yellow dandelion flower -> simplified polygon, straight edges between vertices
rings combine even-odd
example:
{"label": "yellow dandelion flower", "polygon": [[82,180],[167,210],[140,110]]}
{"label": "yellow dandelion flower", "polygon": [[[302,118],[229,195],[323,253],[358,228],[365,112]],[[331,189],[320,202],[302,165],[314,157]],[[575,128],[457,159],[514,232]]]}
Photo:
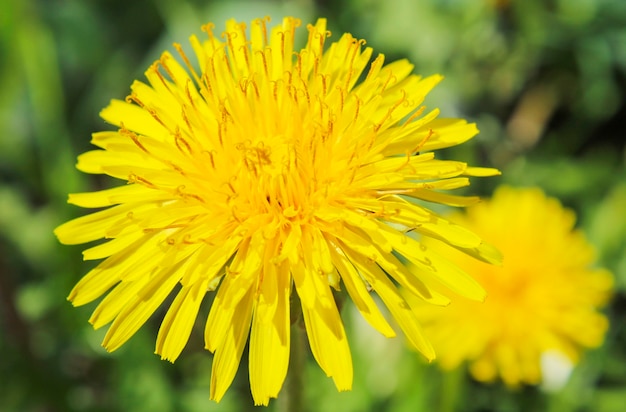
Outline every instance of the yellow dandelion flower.
{"label": "yellow dandelion flower", "polygon": [[[293,50],[298,19],[288,18],[268,30],[265,19],[254,20],[249,27],[230,19],[223,34],[215,36],[212,25],[203,26],[209,40],[190,39],[194,60],[176,43],[177,57],[166,51],[145,73],[149,83],[135,82],[126,101],[114,100],[100,115],[119,130],[94,133],[92,142],[101,149],[79,155],[77,168],[83,172],[109,175],[128,183],[105,191],[69,195],[69,203],[83,207],[105,209],[60,225],[55,232],[62,243],[77,244],[104,238],[110,240],[84,251],[84,259],[105,259],[76,285],[68,298],[75,306],[89,303],[112,289],[96,308],[90,321],[96,329],[112,322],[102,345],[111,352],[127,341],[175,289],[176,296],[164,318],[157,337],[156,354],[173,362],[185,346],[204,295],[216,289],[205,331],[205,348],[214,353],[211,398],[220,400],[232,381],[249,335],[250,344],[249,369],[252,394],[257,404],[265,404],[279,393],[288,368],[290,341],[290,296],[295,285],[310,346],[316,361],[341,391],[352,388],[352,360],[332,289],[339,290],[341,284],[369,323],[387,337],[395,334],[377,307],[369,291],[376,291],[412,344],[431,360],[435,355],[395,285],[400,284],[427,302],[446,304],[448,299],[424,286],[419,273],[431,272],[456,292],[478,300],[485,298],[482,288],[469,277],[404,233],[409,230],[441,240],[483,260],[496,261],[499,255],[469,231],[442,218],[409,198],[462,206],[476,200],[441,192],[468,185],[467,176],[495,176],[497,170],[469,167],[463,162],[435,160],[433,150],[463,143],[478,133],[475,125],[459,119],[439,119],[437,110],[426,112],[421,105],[428,92],[442,79],[439,75],[422,78],[411,74],[413,66],[404,60],[385,65],[382,54],[370,61],[373,51],[348,33],[326,48],[326,20],[307,26],[308,42],[298,53]],[[409,271],[403,261],[413,262],[419,270]]]}
{"label": "yellow dandelion flower", "polygon": [[[482,305],[462,298],[456,299],[446,308],[427,307],[418,303],[414,309],[424,327],[425,333],[436,349],[440,366],[445,369],[453,369],[468,360],[471,374],[479,381],[490,382],[500,378],[509,386],[540,383],[542,378],[541,357],[553,353],[560,353],[576,364],[583,348],[592,348],[600,346],[608,327],[608,319],[598,311],[608,300],[612,286],[612,276],[606,270],[589,268],[594,258],[593,249],[580,231],[573,230],[575,216],[573,212],[563,208],[556,199],[547,198],[540,189],[518,189],[503,187],[497,190],[492,200],[469,208],[465,216],[456,216],[455,222],[471,229],[499,248],[504,256],[504,266],[487,266],[465,258],[454,251],[446,251],[454,261],[473,275],[490,295]],[[440,252],[447,249],[444,244],[431,245]]]}

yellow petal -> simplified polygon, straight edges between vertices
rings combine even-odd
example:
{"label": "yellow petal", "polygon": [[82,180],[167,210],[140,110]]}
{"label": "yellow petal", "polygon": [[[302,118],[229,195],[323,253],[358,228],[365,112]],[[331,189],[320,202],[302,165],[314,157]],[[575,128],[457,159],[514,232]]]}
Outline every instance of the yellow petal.
{"label": "yellow petal", "polygon": [[182,275],[177,267],[172,268],[168,267],[156,274],[141,288],[141,292],[128,301],[121,312],[117,316],[107,333],[102,344],[109,351],[114,351],[130,338],[147,320],[169,294],[180,279]]}
{"label": "yellow petal", "polygon": [[331,274],[334,270],[334,266],[331,257],[329,246],[321,231],[318,228],[311,226],[312,248],[313,246],[312,255],[314,268],[315,268],[321,273]]}
{"label": "yellow petal", "polygon": [[[268,405],[269,399],[277,397],[285,379],[289,363],[290,343],[290,312],[289,307],[290,281],[288,266],[282,265],[280,270],[265,274],[263,283],[254,314],[250,339],[249,369],[251,390],[256,405]],[[271,300],[266,305],[265,296],[268,288],[265,281],[269,277],[277,277],[276,282],[269,287],[277,288],[277,299]]]}
{"label": "yellow petal", "polygon": [[316,306],[316,301],[318,297],[314,283],[314,275],[306,269],[303,261],[297,261],[295,265],[291,265],[291,271],[298,295],[303,306],[312,307]]}
{"label": "yellow petal", "polygon": [[151,189],[139,184],[130,184],[96,192],[78,193],[70,194],[68,198],[68,203],[87,208],[96,208],[115,205],[123,203],[154,201],[163,201],[172,197],[171,193]]}
{"label": "yellow petal", "polygon": [[378,234],[379,230],[378,226],[379,224],[375,219],[367,217],[365,215],[357,213],[349,209],[333,207],[325,207],[318,210],[316,214],[317,217],[326,221],[341,220],[352,227],[352,230],[361,233],[362,237],[371,239],[372,244],[376,245],[382,252],[391,252],[391,247],[385,238]]}
{"label": "yellow petal", "polygon": [[250,240],[246,239],[242,244],[235,255],[231,264],[219,288],[216,296],[211,308],[205,329],[205,348],[213,352],[220,346],[227,337],[226,332],[233,316],[234,308],[239,306],[241,301],[249,292],[250,288],[254,288],[261,266],[262,261],[260,256],[258,256],[259,251],[250,249]]}
{"label": "yellow petal", "polygon": [[123,123],[124,127],[137,133],[149,136],[158,137],[164,136],[167,132],[150,114],[149,112],[134,104],[128,103],[124,101],[113,99],[107,107],[100,112],[100,116],[106,121],[119,127]]}
{"label": "yellow petal", "polygon": [[415,274],[410,272],[392,253],[383,253],[374,246],[367,243],[358,243],[364,239],[360,236],[347,235],[354,232],[345,230],[336,236],[341,240],[341,249],[346,253],[356,252],[365,258],[377,264],[404,287],[408,288],[411,292],[419,296],[430,303],[437,305],[448,305],[450,300],[446,297],[433,290],[430,290]]}
{"label": "yellow petal", "polygon": [[430,134],[428,126],[440,113],[437,108],[427,113],[427,114],[397,128],[388,129],[382,132],[378,139],[379,144],[373,147],[380,149],[385,156],[394,156],[398,154],[412,154],[420,150]]}
{"label": "yellow petal", "polygon": [[131,142],[129,142],[127,138],[122,136],[118,131],[101,131],[92,133],[91,143],[96,146],[105,149],[110,146],[119,147],[123,145],[124,143],[131,147]]}
{"label": "yellow petal", "polygon": [[72,220],[61,225],[54,230],[55,235],[58,237],[59,241],[65,244],[79,244],[88,242],[105,237],[107,230],[118,221],[127,219],[127,215],[133,208],[134,204],[125,204],[113,207],[81,217]]}
{"label": "yellow petal", "polygon": [[384,173],[391,173],[398,172],[402,170],[407,170],[414,169],[421,166],[421,164],[429,160],[434,160],[434,153],[430,152],[416,155],[408,155],[400,157],[385,157],[379,160],[367,164],[360,167],[357,173],[356,177],[365,176],[369,176]]}
{"label": "yellow petal", "polygon": [[146,277],[131,281],[123,281],[116,286],[100,303],[96,308],[88,321],[93,325],[94,329],[98,329],[114,320],[125,307],[130,300],[136,297],[137,294],[147,283],[150,278]]}
{"label": "yellow petal", "polygon": [[[125,180],[132,174],[138,174],[133,172],[130,165],[152,165],[159,167],[159,163],[155,164],[154,159],[146,156],[142,153],[136,152],[113,153],[105,150],[93,150],[83,153],[78,156],[78,161],[76,165],[77,169],[85,173],[98,174],[108,174],[113,177],[120,179]],[[137,171],[142,171],[146,168],[137,167]],[[123,167],[119,173],[115,167],[116,167]]]}
{"label": "yellow petal", "polygon": [[215,401],[219,402],[232,382],[236,373],[249,333],[252,313],[253,293],[252,287],[247,292],[236,307],[233,309],[232,320],[223,326],[225,330],[224,338],[216,349],[212,369],[210,391],[210,398]]}
{"label": "yellow petal", "polygon": [[[173,251],[163,254],[157,245],[163,242],[163,237],[154,236],[134,251],[129,250],[125,252],[127,258],[118,260],[122,263],[116,263],[117,255],[106,260],[102,265],[106,266],[110,259],[112,264],[83,285],[82,279],[70,296],[75,305],[86,299],[93,296],[93,292],[99,287],[95,284],[99,279],[104,279],[108,276],[113,276],[122,280],[102,301],[93,313],[89,321],[97,329],[112,321],[127,305],[127,303],[139,296],[149,296],[159,284],[153,280],[158,273],[159,267],[174,269],[180,264],[181,274],[188,262],[187,258],[195,249],[188,250],[183,253],[177,253]],[[169,265],[163,263],[169,261]]]}
{"label": "yellow petal", "polygon": [[197,317],[199,308],[206,291],[208,282],[207,278],[190,286],[182,288],[177,295],[165,316],[158,333],[155,353],[161,355],[161,359],[165,359],[173,362],[177,359],[187,342],[193,326]]}
{"label": "yellow petal", "polygon": [[396,288],[388,278],[386,274],[376,265],[353,253],[347,252],[345,253],[381,298],[405,334],[410,343],[430,361],[435,360],[435,353],[430,342],[426,339],[420,326],[414,314],[407,303],[398,292]]}
{"label": "yellow petal", "polygon": [[[476,234],[461,226],[450,222],[416,205],[402,201],[398,201],[389,206],[398,213],[385,219],[393,222],[403,224],[410,228],[414,228],[415,231],[434,238],[442,240],[447,243],[457,246],[467,248],[471,248],[478,247],[482,241]],[[428,216],[427,220],[424,216]]]}
{"label": "yellow petal", "polygon": [[[232,280],[231,276],[225,275],[218,289],[211,307],[205,327],[205,349],[214,353],[224,340],[232,322],[234,310],[236,306],[226,307],[225,300],[228,299],[228,293]],[[250,293],[247,289],[244,293]]]}
{"label": "yellow petal", "polygon": [[364,283],[352,264],[344,255],[331,248],[331,253],[334,264],[339,271],[342,280],[351,299],[359,311],[369,324],[386,337],[392,337],[397,336],[380,312],[376,304],[368,292]]}
{"label": "yellow petal", "polygon": [[105,258],[128,250],[129,251],[135,250],[140,244],[136,244],[137,241],[144,243],[149,236],[142,231],[132,231],[127,234],[83,251],[83,260],[92,260]]}
{"label": "yellow petal", "polygon": [[[332,377],[337,389],[340,391],[350,390],[352,386],[353,371],[351,355],[342,322],[340,318],[335,305],[328,307],[323,307],[319,304],[315,309],[311,310],[306,307],[302,307],[304,321],[311,350],[316,360],[327,376]],[[328,323],[322,318],[330,318],[339,328],[340,333],[338,335],[328,328]]]}
{"label": "yellow petal", "polygon": [[184,276],[181,280],[182,286],[188,286],[198,282],[200,278],[205,277],[211,282],[218,275],[223,267],[233,255],[240,246],[242,238],[239,236],[229,236],[224,243],[213,246],[207,245],[203,245],[191,259]]}
{"label": "yellow petal", "polygon": [[463,174],[467,176],[484,177],[494,176],[498,176],[502,173],[498,170],[493,168],[471,167],[467,167],[464,172]]}
{"label": "yellow petal", "polygon": [[426,151],[436,150],[461,144],[469,140],[479,133],[475,123],[468,124],[464,119],[435,119],[427,125],[428,129],[423,132],[429,136],[424,142],[419,150]]}
{"label": "yellow petal", "polygon": [[502,265],[503,261],[503,256],[501,252],[494,246],[484,242],[481,242],[480,245],[474,248],[465,248],[453,246],[457,249],[465,253],[466,254],[484,262],[497,265]]}
{"label": "yellow petal", "polygon": [[411,190],[413,191],[403,193],[403,195],[427,201],[451,206],[464,207],[470,206],[480,202],[480,198],[477,196],[461,196],[451,195],[430,190],[418,189]]}
{"label": "yellow petal", "polygon": [[[316,233],[305,226],[301,239],[302,263],[297,264],[298,269],[294,272],[294,281],[297,292],[303,301],[305,306],[313,307],[318,304],[325,307],[330,307],[335,305],[334,298],[328,284],[327,274],[320,272],[314,263],[313,252],[313,238]],[[328,318],[321,315],[327,321],[329,326],[335,333],[339,334],[340,332],[331,318]],[[299,277],[304,273],[303,278]],[[302,265],[303,269],[298,268]],[[312,303],[307,305],[308,301]],[[298,274],[298,279],[295,275]]]}
{"label": "yellow petal", "polygon": [[298,246],[302,237],[302,233],[300,225],[296,224],[294,225],[289,225],[290,229],[287,235],[286,239],[282,244],[281,252],[275,259],[278,263],[285,259],[288,258],[291,264],[294,264],[298,259]]}
{"label": "yellow petal", "polygon": [[433,278],[455,292],[470,299],[484,301],[486,293],[480,284],[454,264],[445,258],[433,251],[428,249],[427,246],[399,232],[388,227],[382,229],[396,251],[410,261],[422,276],[429,278]]}
{"label": "yellow petal", "polygon": [[131,264],[126,258],[129,253],[123,253],[109,258],[87,273],[73,288],[68,297],[74,306],[81,306],[95,300],[121,280],[121,275]]}

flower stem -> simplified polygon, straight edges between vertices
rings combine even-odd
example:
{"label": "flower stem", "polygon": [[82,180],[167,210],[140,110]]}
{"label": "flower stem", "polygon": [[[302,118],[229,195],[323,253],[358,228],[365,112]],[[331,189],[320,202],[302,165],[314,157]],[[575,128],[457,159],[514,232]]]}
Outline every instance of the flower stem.
{"label": "flower stem", "polygon": [[305,332],[300,322],[296,322],[291,327],[291,344],[290,363],[286,379],[282,390],[277,400],[277,411],[282,412],[305,411],[304,386],[305,350],[306,343],[304,337]]}
{"label": "flower stem", "polygon": [[449,371],[443,373],[443,378],[440,402],[440,411],[445,412],[452,412],[456,410],[459,401],[462,397],[465,389],[464,382],[465,373],[463,368],[456,368],[456,369]]}

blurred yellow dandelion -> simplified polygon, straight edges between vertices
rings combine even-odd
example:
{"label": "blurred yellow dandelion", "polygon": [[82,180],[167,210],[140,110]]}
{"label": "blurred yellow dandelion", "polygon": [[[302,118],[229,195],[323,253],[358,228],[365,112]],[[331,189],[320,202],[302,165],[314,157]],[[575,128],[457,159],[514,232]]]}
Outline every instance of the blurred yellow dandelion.
{"label": "blurred yellow dandelion", "polygon": [[589,268],[594,258],[593,249],[580,231],[574,231],[575,213],[562,207],[556,199],[547,198],[540,189],[518,189],[503,187],[497,190],[492,200],[469,208],[465,216],[456,216],[455,222],[471,229],[499,248],[504,256],[504,265],[500,267],[483,265],[465,258],[441,244],[431,246],[440,252],[451,253],[450,257],[475,277],[490,295],[484,304],[478,304],[462,298],[456,299],[445,309],[416,304],[416,313],[437,353],[440,366],[445,369],[453,369],[465,361],[469,362],[470,371],[477,380],[487,382],[500,378],[509,386],[540,383],[542,376],[541,357],[553,353],[561,353],[573,363],[577,362],[583,348],[592,348],[601,345],[608,326],[608,319],[598,311],[608,300],[612,286],[612,276],[606,270]]}
{"label": "blurred yellow dandelion", "polygon": [[[252,393],[256,404],[266,404],[279,393],[288,369],[290,341],[290,298],[293,285],[298,296],[310,346],[316,361],[341,391],[352,388],[352,362],[347,340],[331,287],[339,291],[341,282],[364,317],[386,337],[395,333],[379,311],[369,291],[376,291],[412,344],[431,360],[434,353],[396,287],[397,283],[428,302],[445,305],[449,300],[422,284],[420,272],[431,272],[454,291],[473,299],[484,299],[483,289],[468,276],[404,233],[409,230],[444,241],[483,260],[496,261],[500,256],[474,234],[413,203],[409,198],[460,206],[477,200],[441,192],[468,185],[467,177],[496,175],[495,169],[469,167],[463,162],[434,160],[433,150],[463,143],[478,133],[475,125],[456,119],[438,119],[438,110],[427,112],[420,106],[428,92],[442,79],[439,75],[423,78],[410,74],[414,66],[403,60],[383,66],[384,56],[374,58],[360,85],[355,85],[372,57],[372,50],[347,33],[324,51],[328,33],[324,18],[308,26],[308,41],[302,50],[294,53],[294,39],[299,20],[288,18],[268,31],[265,18],[254,20],[249,27],[230,19],[222,36],[215,36],[210,25],[203,27],[209,40],[189,39],[196,59],[191,59],[177,43],[178,58],[167,52],[145,72],[149,83],[135,82],[126,101],[114,100],[100,115],[119,130],[95,133],[92,142],[101,149],[80,155],[77,168],[86,173],[104,174],[126,181],[125,185],[100,192],[71,194],[68,202],[85,208],[107,208],[61,225],[55,232],[62,243],[79,244],[103,238],[111,240],[84,251],[84,259],[106,259],[78,283],[69,296],[74,305],[85,305],[112,289],[96,308],[90,321],[96,329],[112,322],[102,345],[109,351],[117,349],[136,332],[174,289],[176,294],[157,336],[156,353],[173,362],[185,347],[205,293],[217,290],[205,328],[205,348],[214,353],[211,398],[220,400],[234,378],[248,335],[250,340],[249,372]],[[409,271],[403,261],[412,261],[418,270]]]}

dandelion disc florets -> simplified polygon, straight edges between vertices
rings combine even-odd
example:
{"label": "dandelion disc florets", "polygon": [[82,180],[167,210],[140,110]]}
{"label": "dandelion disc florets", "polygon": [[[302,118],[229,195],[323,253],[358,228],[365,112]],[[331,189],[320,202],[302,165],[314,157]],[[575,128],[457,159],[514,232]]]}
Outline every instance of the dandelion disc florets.
{"label": "dandelion disc florets", "polygon": [[[185,346],[205,293],[216,290],[205,329],[206,348],[214,353],[211,397],[219,401],[232,381],[248,336],[250,340],[250,383],[255,403],[265,404],[279,393],[288,368],[290,340],[290,298],[293,288],[298,296],[310,346],[316,361],[341,391],[352,387],[352,363],[344,329],[331,289],[344,289],[368,322],[387,337],[396,335],[375,304],[371,292],[377,294],[412,344],[431,360],[435,355],[397,288],[397,284],[433,304],[446,304],[448,299],[423,285],[419,273],[430,272],[445,285],[469,298],[484,299],[483,289],[445,259],[429,251],[415,236],[438,238],[471,255],[492,262],[499,256],[474,234],[439,217],[412,199],[462,206],[477,200],[444,193],[469,184],[467,176],[497,175],[494,169],[472,168],[461,162],[435,160],[433,150],[460,144],[477,134],[476,126],[459,119],[439,119],[437,110],[427,111],[421,105],[428,92],[442,79],[439,75],[423,78],[411,74],[413,66],[404,60],[385,65],[382,54],[372,60],[372,50],[348,33],[329,45],[325,19],[309,26],[306,46],[295,53],[294,42],[299,20],[287,18],[269,30],[266,19],[255,19],[250,26],[228,20],[225,33],[215,35],[210,25],[203,27],[209,39],[189,38],[194,56],[176,45],[178,57],[167,52],[145,72],[149,83],[135,82],[126,101],[114,100],[100,115],[119,130],[95,133],[92,142],[101,149],[80,155],[77,168],[87,173],[107,174],[128,184],[99,192],[71,194],[68,202],[83,207],[108,208],[68,222],[55,230],[62,243],[77,244],[104,238],[110,240],[84,251],[84,259],[106,259],[78,283],[68,298],[76,305],[87,304],[112,289],[97,307],[90,321],[97,328],[112,322],[102,345],[114,351],[132,336],[174,289],[176,296],[164,318],[157,338],[156,353],[173,362]],[[408,270],[405,261],[413,262],[417,270]]]}

